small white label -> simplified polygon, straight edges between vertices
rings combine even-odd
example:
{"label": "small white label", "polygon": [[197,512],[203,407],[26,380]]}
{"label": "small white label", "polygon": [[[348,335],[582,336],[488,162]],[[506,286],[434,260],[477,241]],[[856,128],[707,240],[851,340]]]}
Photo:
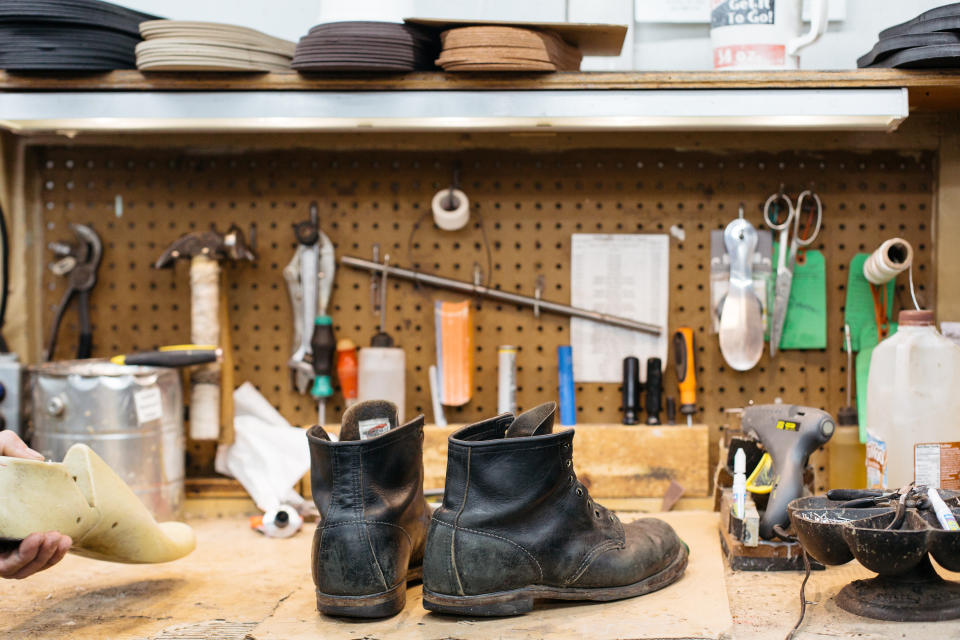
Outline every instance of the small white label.
{"label": "small white label", "polygon": [[887,480],[886,467],[886,463],[887,447],[885,442],[876,437],[868,431],[868,439],[866,445],[866,466],[867,488],[872,489],[885,489]]}
{"label": "small white label", "polygon": [[926,443],[916,444],[914,450],[914,475],[916,484],[938,489],[951,490],[960,489],[960,442],[952,442],[948,443]]}
{"label": "small white label", "polygon": [[934,488],[939,488],[940,482],[940,448],[939,444],[915,445],[915,482],[916,484]]}
{"label": "small white label", "polygon": [[390,421],[386,418],[372,418],[358,421],[358,427],[360,440],[364,440],[376,437],[390,431]]}
{"label": "small white label", "polygon": [[155,387],[150,387],[134,393],[134,402],[138,423],[142,425],[149,422],[162,419],[163,415],[162,398],[159,388]]}

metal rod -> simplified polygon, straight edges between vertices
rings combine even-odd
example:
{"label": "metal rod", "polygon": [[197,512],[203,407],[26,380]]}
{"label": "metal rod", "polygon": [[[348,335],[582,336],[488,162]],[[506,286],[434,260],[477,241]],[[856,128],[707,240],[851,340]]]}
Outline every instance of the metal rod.
{"label": "metal rod", "polygon": [[621,317],[562,304],[532,297],[489,288],[485,286],[382,264],[351,256],[341,256],[341,263],[347,266],[407,280],[433,287],[451,290],[527,307],[538,307],[542,311],[573,317],[578,317],[609,325],[635,330],[655,335],[662,334],[662,327]]}

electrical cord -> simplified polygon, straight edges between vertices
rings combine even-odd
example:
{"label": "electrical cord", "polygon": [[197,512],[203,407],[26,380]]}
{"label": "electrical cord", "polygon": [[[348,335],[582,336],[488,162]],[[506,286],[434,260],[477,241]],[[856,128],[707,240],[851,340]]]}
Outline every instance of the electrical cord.
{"label": "electrical cord", "polygon": [[2,285],[2,291],[0,291],[0,353],[9,353],[9,348],[3,335],[3,331],[5,324],[5,317],[7,308],[9,291],[9,239],[4,210],[0,206],[0,250],[2,250]]}
{"label": "electrical cord", "polygon": [[[484,221],[479,211],[476,211],[471,214],[476,217],[478,222],[477,227],[480,231],[486,255],[487,263],[487,270],[481,283],[488,288],[493,288],[493,278],[492,253],[491,246],[486,233]],[[432,216],[432,212],[428,210],[423,213],[414,224],[408,237],[407,248],[407,256],[412,268],[420,270],[412,254],[415,236],[417,232],[428,216]]]}
{"label": "electrical cord", "polygon": [[[812,603],[807,601],[805,594],[805,589],[811,574],[811,564],[805,548],[801,544],[802,556],[805,570],[805,574],[801,585],[799,594],[801,607],[799,618],[794,626],[788,633],[784,640],[793,640],[805,618],[807,605]],[[786,541],[799,543],[798,538],[789,534],[779,525],[775,525],[773,529],[777,536]]]}

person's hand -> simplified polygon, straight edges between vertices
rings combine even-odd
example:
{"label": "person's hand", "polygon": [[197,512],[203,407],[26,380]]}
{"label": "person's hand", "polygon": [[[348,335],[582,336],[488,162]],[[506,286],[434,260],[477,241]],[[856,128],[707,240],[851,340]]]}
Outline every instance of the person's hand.
{"label": "person's hand", "polygon": [[13,431],[8,430],[0,431],[0,455],[4,456],[31,459],[41,461],[44,459],[43,455],[27,446]]}
{"label": "person's hand", "polygon": [[[45,533],[33,533],[23,540],[17,549],[4,553],[0,553],[0,578],[22,579],[55,565],[62,559],[72,544],[71,538],[54,531]],[[45,458],[38,452],[31,449],[11,430],[0,431],[0,455],[41,461]]]}
{"label": "person's hand", "polygon": [[11,579],[23,579],[58,563],[68,551],[72,543],[71,538],[54,531],[45,533],[33,533],[23,540],[18,549],[6,553],[0,554],[0,577]]}

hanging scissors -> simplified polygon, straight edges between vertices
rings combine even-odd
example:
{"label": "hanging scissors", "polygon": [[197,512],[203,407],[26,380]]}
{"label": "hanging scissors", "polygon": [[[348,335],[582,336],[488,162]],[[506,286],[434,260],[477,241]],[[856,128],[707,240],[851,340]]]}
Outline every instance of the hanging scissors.
{"label": "hanging scissors", "polygon": [[[774,231],[779,231],[779,246],[773,317],[770,334],[770,356],[776,356],[783,332],[792,283],[793,272],[799,250],[811,244],[818,235],[822,221],[822,204],[818,195],[810,189],[804,191],[799,195],[795,206],[781,187],[780,191],[770,196],[764,206],[764,221]],[[800,223],[801,216],[806,218],[802,230]],[[789,231],[792,224],[792,237]]]}

